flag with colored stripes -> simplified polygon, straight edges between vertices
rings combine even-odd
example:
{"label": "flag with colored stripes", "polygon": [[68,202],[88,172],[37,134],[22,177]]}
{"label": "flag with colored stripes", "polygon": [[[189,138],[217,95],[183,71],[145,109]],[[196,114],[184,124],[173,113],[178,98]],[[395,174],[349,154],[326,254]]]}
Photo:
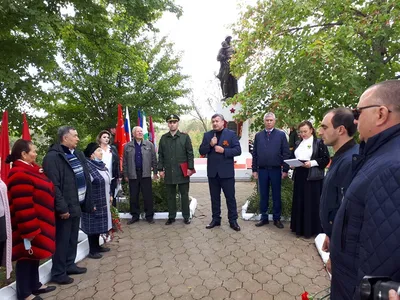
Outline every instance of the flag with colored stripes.
{"label": "flag with colored stripes", "polygon": [[130,142],[132,137],[130,121],[129,112],[127,106],[126,108],[126,112],[124,126],[125,133],[126,137],[126,141],[129,142]]}

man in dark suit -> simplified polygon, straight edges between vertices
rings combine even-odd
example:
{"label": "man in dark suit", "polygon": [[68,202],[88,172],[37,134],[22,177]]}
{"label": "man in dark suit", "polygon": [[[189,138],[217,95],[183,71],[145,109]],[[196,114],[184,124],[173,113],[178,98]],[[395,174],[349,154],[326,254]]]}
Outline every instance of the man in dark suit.
{"label": "man in dark suit", "polygon": [[268,216],[269,192],[270,182],[272,187],[273,211],[273,215],[274,225],[281,229],[284,227],[280,220],[281,216],[281,180],[287,176],[289,166],[282,161],[285,159],[289,159],[291,155],[289,149],[288,141],[284,132],[274,128],[276,120],[275,115],[271,112],[264,114],[264,119],[265,129],[257,133],[255,137],[252,156],[253,156],[252,164],[253,176],[258,181],[260,194],[260,204],[261,220],[255,226],[259,227],[269,223]]}
{"label": "man in dark suit", "polygon": [[236,134],[232,131],[224,128],[224,117],[220,114],[216,114],[212,116],[212,122],[213,130],[205,133],[199,151],[201,155],[207,155],[207,173],[212,205],[212,222],[205,228],[210,229],[220,225],[221,221],[221,187],[226,199],[228,211],[228,216],[230,227],[236,231],[240,231],[240,227],[237,222],[238,215],[235,194],[234,163],[234,157],[241,155],[241,148]]}

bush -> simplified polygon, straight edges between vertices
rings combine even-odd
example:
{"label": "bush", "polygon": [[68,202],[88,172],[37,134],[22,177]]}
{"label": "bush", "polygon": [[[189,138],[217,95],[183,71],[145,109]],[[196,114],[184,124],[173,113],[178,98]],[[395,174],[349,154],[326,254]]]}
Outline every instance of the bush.
{"label": "bush", "polygon": [[[282,200],[282,215],[285,219],[289,219],[291,216],[292,204],[293,186],[293,182],[290,178],[286,178],[282,180],[281,198]],[[259,214],[260,212],[259,204],[260,198],[258,188],[258,180],[255,186],[253,192],[247,199],[249,203],[247,210],[248,213],[254,213]],[[272,212],[272,194],[270,188],[269,203],[269,214],[273,213]]]}
{"label": "bush", "polygon": [[[152,193],[154,205],[154,212],[168,212],[167,195],[166,189],[164,179],[160,179],[152,182]],[[121,212],[130,212],[129,197],[129,184],[126,182],[122,182],[122,192],[126,200],[117,203],[117,209]],[[177,193],[177,211],[181,211],[181,204],[180,197],[179,193]],[[141,204],[141,211],[144,212],[142,202],[143,204],[143,198],[141,193],[139,197],[139,201]]]}

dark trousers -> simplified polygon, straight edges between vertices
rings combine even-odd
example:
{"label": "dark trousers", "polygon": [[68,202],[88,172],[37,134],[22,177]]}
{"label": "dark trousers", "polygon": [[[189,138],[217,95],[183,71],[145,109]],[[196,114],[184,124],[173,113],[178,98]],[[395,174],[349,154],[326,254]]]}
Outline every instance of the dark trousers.
{"label": "dark trousers", "polygon": [[144,210],[146,219],[152,219],[154,214],[153,202],[152,195],[152,181],[150,177],[143,178],[141,170],[137,170],[137,179],[129,179],[130,203],[130,212],[133,219],[139,219],[140,215],[140,210],[139,195],[141,191],[144,203]]}
{"label": "dark trousers", "polygon": [[3,253],[5,256],[5,252],[4,249],[6,245],[6,241],[0,241],[0,262],[4,261],[3,260]]}
{"label": "dark trousers", "polygon": [[269,188],[271,183],[272,190],[273,210],[273,220],[280,220],[281,216],[281,181],[282,175],[280,166],[275,168],[265,169],[258,169],[258,183],[260,195],[260,204],[261,220],[268,220],[269,193]]}
{"label": "dark trousers", "polygon": [[22,300],[26,298],[31,295],[33,291],[37,291],[42,285],[39,281],[39,260],[21,259],[17,261],[16,266],[15,272],[16,276],[16,283],[17,299]]}
{"label": "dark trousers", "polygon": [[99,240],[100,236],[100,234],[91,234],[93,235],[88,235],[89,249],[90,253],[94,254],[99,252],[100,248]]}
{"label": "dark trousers", "polygon": [[228,212],[228,216],[229,222],[236,221],[238,217],[237,210],[237,206],[235,196],[235,182],[234,178],[221,178],[217,175],[218,176],[214,178],[208,177],[209,187],[211,199],[212,209],[212,219],[215,221],[220,222],[221,218],[221,188],[225,196]]}
{"label": "dark trousers", "polygon": [[190,216],[189,203],[189,181],[188,183],[176,184],[166,184],[167,196],[168,205],[169,217],[171,219],[175,219],[176,217],[176,210],[177,212],[176,203],[176,196],[177,186],[178,186],[181,199],[182,214],[183,218],[189,218]]}
{"label": "dark trousers", "polygon": [[73,269],[75,266],[75,261],[77,250],[80,217],[73,217],[65,220],[61,219],[57,216],[56,219],[56,250],[53,255],[52,262],[53,263],[51,272],[52,278],[60,278],[66,276],[67,269]]}

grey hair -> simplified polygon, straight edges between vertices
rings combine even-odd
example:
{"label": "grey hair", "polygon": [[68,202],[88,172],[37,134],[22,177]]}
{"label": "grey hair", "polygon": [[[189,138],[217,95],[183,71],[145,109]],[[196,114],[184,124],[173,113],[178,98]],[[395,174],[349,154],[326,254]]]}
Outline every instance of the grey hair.
{"label": "grey hair", "polygon": [[211,118],[212,119],[219,117],[223,122],[225,120],[223,115],[218,113],[214,114]]}
{"label": "grey hair", "polygon": [[263,120],[264,120],[269,117],[272,117],[273,119],[277,119],[276,118],[275,114],[271,112],[267,112],[264,116]]}
{"label": "grey hair", "polygon": [[62,126],[58,128],[57,133],[58,140],[61,144],[63,141],[63,137],[69,133],[71,129],[72,130],[77,130],[74,127],[70,126]]}
{"label": "grey hair", "polygon": [[139,126],[136,126],[132,128],[132,134],[134,134],[136,130],[136,129],[140,128],[141,129],[143,128]]}

